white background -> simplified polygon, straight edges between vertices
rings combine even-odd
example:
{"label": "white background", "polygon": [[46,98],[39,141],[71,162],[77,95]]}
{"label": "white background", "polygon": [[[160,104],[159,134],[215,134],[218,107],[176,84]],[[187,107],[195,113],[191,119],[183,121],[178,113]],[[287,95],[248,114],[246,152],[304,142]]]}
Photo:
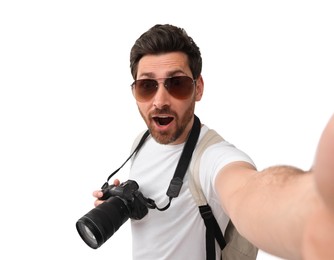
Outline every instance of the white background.
{"label": "white background", "polygon": [[[0,137],[1,259],[130,259],[131,240],[127,221],[99,250],[92,250],[80,239],[75,228],[75,222],[93,207],[92,191],[99,188],[113,170],[119,166],[128,155],[134,137],[145,128],[138,113],[129,86],[132,81],[129,69],[129,51],[135,40],[155,23],[170,23],[183,27],[201,48],[203,59],[203,75],[205,82],[205,94],[196,111],[202,122],[221,133],[225,138],[250,155],[260,169],[277,164],[293,164],[306,170],[311,166],[318,139],[324,126],[333,112],[334,58],[334,9],[332,1],[258,1],[128,1],[16,1],[0,2]],[[117,177],[127,180],[127,167]],[[268,255],[260,252],[258,259],[273,259]]]}

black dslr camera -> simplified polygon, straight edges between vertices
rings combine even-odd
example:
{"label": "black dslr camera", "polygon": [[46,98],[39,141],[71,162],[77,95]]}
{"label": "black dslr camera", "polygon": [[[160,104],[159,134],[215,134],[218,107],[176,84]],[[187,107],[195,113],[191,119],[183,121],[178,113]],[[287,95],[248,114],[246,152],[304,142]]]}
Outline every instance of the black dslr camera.
{"label": "black dslr camera", "polygon": [[109,239],[119,228],[123,224],[130,218],[135,219],[142,219],[148,212],[148,207],[150,207],[150,199],[145,198],[139,190],[138,183],[132,180],[128,180],[122,183],[118,186],[112,185],[105,183],[102,188],[103,195],[100,200],[105,200],[105,202],[94,208],[76,222],[76,227],[81,237],[87,245],[94,249],[96,249]]}

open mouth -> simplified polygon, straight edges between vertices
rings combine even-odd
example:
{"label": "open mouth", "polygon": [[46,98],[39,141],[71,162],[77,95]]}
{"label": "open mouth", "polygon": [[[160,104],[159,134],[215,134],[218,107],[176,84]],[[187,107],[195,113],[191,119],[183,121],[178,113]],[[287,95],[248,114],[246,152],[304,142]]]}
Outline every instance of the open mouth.
{"label": "open mouth", "polygon": [[153,117],[153,119],[157,124],[161,126],[165,126],[169,124],[173,121],[174,118],[173,117],[165,116],[155,116],[157,117]]}

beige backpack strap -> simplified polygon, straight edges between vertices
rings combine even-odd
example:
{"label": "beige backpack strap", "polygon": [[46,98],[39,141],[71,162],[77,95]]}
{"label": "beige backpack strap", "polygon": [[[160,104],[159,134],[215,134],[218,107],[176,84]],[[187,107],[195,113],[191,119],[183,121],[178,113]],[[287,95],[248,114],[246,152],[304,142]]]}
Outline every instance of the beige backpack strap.
{"label": "beige backpack strap", "polygon": [[[203,137],[199,142],[196,149],[193,154],[192,161],[190,165],[189,188],[198,207],[207,205],[207,201],[201,187],[199,178],[199,174],[200,160],[203,153],[208,147],[216,143],[220,142],[224,140],[218,133],[210,129]],[[257,256],[258,249],[252,244],[238,233],[238,232],[230,220],[225,231],[224,238],[226,242],[226,245],[222,251],[222,260],[255,260]]]}
{"label": "beige backpack strap", "polygon": [[201,216],[203,220],[206,227],[205,241],[206,243],[206,260],[215,260],[217,251],[216,252],[215,240],[219,243],[220,248],[222,249],[226,246],[226,242],[224,238],[223,234],[214,216],[211,208],[207,201],[200,185],[199,174],[200,162],[202,155],[206,148],[218,142],[223,141],[222,137],[217,134],[214,130],[208,130],[199,142],[193,154],[192,159],[190,166],[190,173],[188,182],[189,188],[198,207]]}
{"label": "beige backpack strap", "polygon": [[141,139],[147,130],[142,131],[140,134],[137,135],[132,145],[131,152],[131,153],[135,150],[139,143],[140,143]]}
{"label": "beige backpack strap", "polygon": [[203,137],[199,142],[196,149],[193,154],[192,156],[192,160],[190,166],[190,171],[191,173],[189,177],[189,188],[194,198],[197,205],[199,206],[206,205],[207,201],[200,185],[199,176],[199,170],[200,160],[203,153],[208,147],[216,143],[223,141],[223,138],[215,131],[211,129],[203,136]]}

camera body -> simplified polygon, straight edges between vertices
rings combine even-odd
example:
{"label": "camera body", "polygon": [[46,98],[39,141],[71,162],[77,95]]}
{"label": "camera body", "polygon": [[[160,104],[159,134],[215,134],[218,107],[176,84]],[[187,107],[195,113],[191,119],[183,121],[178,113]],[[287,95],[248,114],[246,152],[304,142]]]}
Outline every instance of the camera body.
{"label": "camera body", "polygon": [[102,188],[103,195],[100,199],[106,201],[90,211],[77,221],[76,226],[78,233],[87,245],[94,249],[98,248],[114,234],[119,228],[123,224],[130,218],[135,219],[142,219],[148,212],[148,208],[145,203],[144,197],[139,190],[139,185],[134,180],[128,180],[117,186],[105,184]]}
{"label": "camera body", "polygon": [[107,200],[111,197],[116,197],[122,200],[127,207],[129,216],[129,218],[134,219],[141,219],[148,213],[148,209],[142,202],[139,198],[144,198],[142,194],[139,190],[139,186],[136,181],[132,180],[128,180],[117,186],[115,185],[108,185],[107,187],[103,187],[102,191],[104,195],[99,199],[103,200]]}

